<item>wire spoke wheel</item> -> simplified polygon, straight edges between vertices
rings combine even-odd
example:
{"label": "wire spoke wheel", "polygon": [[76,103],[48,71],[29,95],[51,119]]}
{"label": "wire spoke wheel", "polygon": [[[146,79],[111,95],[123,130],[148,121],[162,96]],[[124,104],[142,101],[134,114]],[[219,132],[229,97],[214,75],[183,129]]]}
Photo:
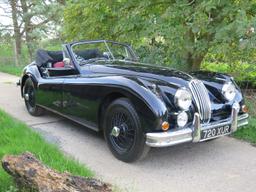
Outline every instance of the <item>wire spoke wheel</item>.
{"label": "wire spoke wheel", "polygon": [[113,129],[116,128],[118,129],[119,133],[114,135],[112,130],[110,133],[111,142],[117,147],[120,152],[125,152],[129,150],[132,146],[134,142],[136,131],[135,133],[135,128],[132,122],[132,120],[128,115],[123,112],[119,111],[120,112],[116,112],[112,117],[111,126]]}
{"label": "wire spoke wheel", "polygon": [[146,156],[147,152],[149,151],[149,147],[145,143],[145,135],[143,129],[141,128],[141,124],[140,119],[135,109],[130,101],[126,98],[121,98],[114,101],[109,105],[105,114],[103,127],[104,131],[104,135],[108,145],[111,151],[115,157],[122,161],[126,162],[130,162],[135,161],[141,159]]}

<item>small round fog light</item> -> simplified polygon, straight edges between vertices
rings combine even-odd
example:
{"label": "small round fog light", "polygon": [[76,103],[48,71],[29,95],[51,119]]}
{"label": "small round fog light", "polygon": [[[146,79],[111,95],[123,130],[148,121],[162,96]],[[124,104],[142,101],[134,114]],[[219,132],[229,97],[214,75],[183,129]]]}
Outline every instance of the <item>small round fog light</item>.
{"label": "small round fog light", "polygon": [[165,120],[162,124],[162,129],[163,131],[167,131],[169,128],[169,123],[166,121]]}
{"label": "small round fog light", "polygon": [[179,127],[183,127],[187,124],[188,120],[188,116],[186,112],[184,111],[180,113],[179,113],[177,117],[177,124]]}

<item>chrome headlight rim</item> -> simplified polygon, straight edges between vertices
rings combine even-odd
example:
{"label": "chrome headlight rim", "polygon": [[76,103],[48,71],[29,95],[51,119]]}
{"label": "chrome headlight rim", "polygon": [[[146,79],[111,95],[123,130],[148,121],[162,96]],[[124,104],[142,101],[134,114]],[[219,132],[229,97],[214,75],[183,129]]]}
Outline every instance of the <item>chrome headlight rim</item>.
{"label": "chrome headlight rim", "polygon": [[183,87],[181,88],[179,88],[176,92],[174,96],[174,101],[175,105],[181,109],[182,110],[188,110],[192,104],[192,95],[191,93],[187,88]]}
{"label": "chrome headlight rim", "polygon": [[234,100],[234,99],[236,95],[236,89],[235,85],[231,82],[226,82],[222,87],[222,91],[221,89],[222,94],[227,101],[231,101]]}

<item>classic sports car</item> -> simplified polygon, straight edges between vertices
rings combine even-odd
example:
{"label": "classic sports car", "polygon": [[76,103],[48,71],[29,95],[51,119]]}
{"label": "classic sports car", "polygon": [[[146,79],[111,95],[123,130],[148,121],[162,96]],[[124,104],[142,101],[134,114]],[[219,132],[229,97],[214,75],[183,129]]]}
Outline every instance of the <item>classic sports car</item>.
{"label": "classic sports car", "polygon": [[145,156],[150,147],[165,147],[187,142],[200,142],[214,139],[224,135],[228,135],[237,130],[237,128],[248,123],[248,114],[241,91],[230,75],[203,71],[193,72],[189,74],[176,70],[164,67],[140,63],[131,47],[125,44],[103,40],[83,41],[64,44],[62,51],[52,51],[38,50],[34,62],[25,67],[20,81],[21,93],[28,111],[31,115],[38,116],[42,114],[43,110],[50,110],[91,129],[103,132],[107,143],[114,156],[120,160],[130,162]]}

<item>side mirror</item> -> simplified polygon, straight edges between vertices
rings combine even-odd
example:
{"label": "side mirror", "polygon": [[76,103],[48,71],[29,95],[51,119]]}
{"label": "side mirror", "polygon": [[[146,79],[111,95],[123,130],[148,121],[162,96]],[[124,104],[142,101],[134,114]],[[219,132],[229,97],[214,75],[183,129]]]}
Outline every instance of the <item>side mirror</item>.
{"label": "side mirror", "polygon": [[66,67],[70,66],[71,60],[68,58],[64,58],[63,60],[65,67]]}

